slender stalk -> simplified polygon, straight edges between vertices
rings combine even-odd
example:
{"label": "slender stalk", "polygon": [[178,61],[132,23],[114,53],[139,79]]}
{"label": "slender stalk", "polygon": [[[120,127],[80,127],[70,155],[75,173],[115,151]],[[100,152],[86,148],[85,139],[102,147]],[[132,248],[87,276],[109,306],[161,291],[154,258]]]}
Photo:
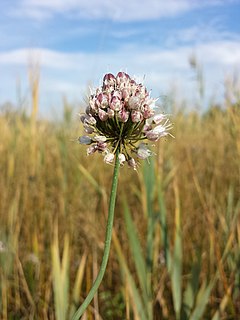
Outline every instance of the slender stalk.
{"label": "slender stalk", "polygon": [[116,154],[116,159],[114,169],[110,199],[109,206],[108,218],[107,223],[105,239],[105,244],[103,256],[102,261],[99,272],[96,279],[95,280],[92,287],[89,292],[87,296],[82,304],[73,316],[72,320],[77,320],[81,317],[88,306],[92,300],[100,285],[104,275],[108,261],[111,243],[112,234],[112,230],[114,218],[115,205],[116,199],[116,194],[117,190],[118,180],[119,169],[120,165],[118,157],[118,150]]}

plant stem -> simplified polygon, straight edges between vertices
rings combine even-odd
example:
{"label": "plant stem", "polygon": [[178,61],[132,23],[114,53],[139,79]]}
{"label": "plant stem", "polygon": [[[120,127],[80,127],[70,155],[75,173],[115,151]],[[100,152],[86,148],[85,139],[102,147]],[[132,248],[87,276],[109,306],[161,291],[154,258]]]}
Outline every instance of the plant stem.
{"label": "plant stem", "polygon": [[75,313],[73,316],[72,320],[77,320],[81,317],[88,306],[92,300],[100,285],[104,275],[108,261],[111,243],[112,233],[112,229],[113,225],[116,197],[118,181],[119,169],[120,165],[118,157],[118,150],[116,153],[116,157],[113,176],[112,183],[111,193],[110,197],[108,217],[106,230],[104,251],[102,261],[98,275],[93,284],[93,285],[84,301],[77,311]]}

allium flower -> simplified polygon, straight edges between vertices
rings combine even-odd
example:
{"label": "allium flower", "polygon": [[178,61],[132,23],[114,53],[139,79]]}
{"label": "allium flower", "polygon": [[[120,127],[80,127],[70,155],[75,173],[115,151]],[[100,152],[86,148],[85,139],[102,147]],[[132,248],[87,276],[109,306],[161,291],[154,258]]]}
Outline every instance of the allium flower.
{"label": "allium flower", "polygon": [[115,76],[112,74],[106,74],[103,79],[103,83],[101,87],[97,88],[95,92],[90,95],[85,113],[80,116],[82,122],[86,133],[93,136],[81,136],[78,141],[82,144],[90,145],[87,150],[88,155],[95,153],[97,151],[103,154],[105,162],[110,164],[114,162],[115,155],[118,151],[120,164],[128,163],[129,166],[136,169],[137,163],[133,156],[135,155],[140,159],[146,159],[153,154],[149,149],[147,143],[143,140],[155,141],[170,134],[171,125],[164,114],[155,114],[155,103],[157,99],[150,98],[150,94],[144,85],[137,82],[126,73],[120,72]]}
{"label": "allium flower", "polygon": [[155,141],[170,134],[171,125],[165,115],[161,114],[155,114],[155,105],[156,99],[150,98],[150,94],[142,83],[138,83],[127,74],[123,72],[119,72],[116,77],[112,74],[106,74],[103,79],[103,83],[101,87],[97,88],[95,92],[90,95],[87,107],[85,113],[80,116],[85,132],[89,135],[83,135],[78,139],[79,143],[87,145],[87,154],[90,155],[98,151],[103,155],[105,163],[110,164],[115,163],[113,172],[112,185],[110,196],[107,226],[103,256],[101,265],[97,276],[88,294],[83,302],[73,315],[73,320],[79,320],[92,300],[100,285],[106,270],[110,250],[115,206],[117,194],[117,190],[119,171],[120,166],[126,163],[135,170],[137,169],[137,162],[134,157],[141,159],[148,159],[152,154],[148,146],[147,141]]}

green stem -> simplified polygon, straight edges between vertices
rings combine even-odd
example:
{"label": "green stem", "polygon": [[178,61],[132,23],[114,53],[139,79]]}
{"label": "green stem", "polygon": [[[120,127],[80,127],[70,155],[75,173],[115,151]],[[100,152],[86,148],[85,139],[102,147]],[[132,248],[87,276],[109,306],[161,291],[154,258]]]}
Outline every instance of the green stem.
{"label": "green stem", "polygon": [[115,205],[116,199],[118,180],[119,169],[120,165],[118,157],[118,152],[117,150],[115,164],[112,182],[112,186],[110,198],[109,207],[108,217],[106,230],[104,251],[102,261],[99,272],[96,279],[93,284],[93,285],[84,301],[77,311],[75,313],[73,316],[72,320],[77,320],[81,317],[88,306],[92,300],[100,285],[104,275],[108,261],[111,243],[112,234],[112,230],[114,218]]}

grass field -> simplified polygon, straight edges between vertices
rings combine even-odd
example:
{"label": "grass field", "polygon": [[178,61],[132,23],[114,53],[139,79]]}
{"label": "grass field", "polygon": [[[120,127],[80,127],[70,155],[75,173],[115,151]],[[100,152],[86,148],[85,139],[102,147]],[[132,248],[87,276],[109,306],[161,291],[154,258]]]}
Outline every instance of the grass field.
{"label": "grass field", "polygon": [[[136,172],[126,167],[121,168],[112,246],[110,258],[103,283],[83,319],[140,319],[192,319],[240,319],[240,112],[239,100],[233,104],[226,100],[221,107],[211,106],[205,113],[172,111],[171,120],[174,124],[173,134],[176,139],[168,138],[157,143],[153,149],[156,154],[149,163],[143,161]],[[65,106],[63,120],[57,123],[37,119],[37,93],[33,91],[32,115],[28,116],[23,112],[2,110],[0,117],[0,283],[1,301],[0,305],[1,319],[69,319],[89,290],[98,270],[103,249],[108,201],[113,167],[103,163],[101,156],[85,156],[85,149],[73,140],[81,134],[82,129],[77,119],[73,121],[71,107]]]}

